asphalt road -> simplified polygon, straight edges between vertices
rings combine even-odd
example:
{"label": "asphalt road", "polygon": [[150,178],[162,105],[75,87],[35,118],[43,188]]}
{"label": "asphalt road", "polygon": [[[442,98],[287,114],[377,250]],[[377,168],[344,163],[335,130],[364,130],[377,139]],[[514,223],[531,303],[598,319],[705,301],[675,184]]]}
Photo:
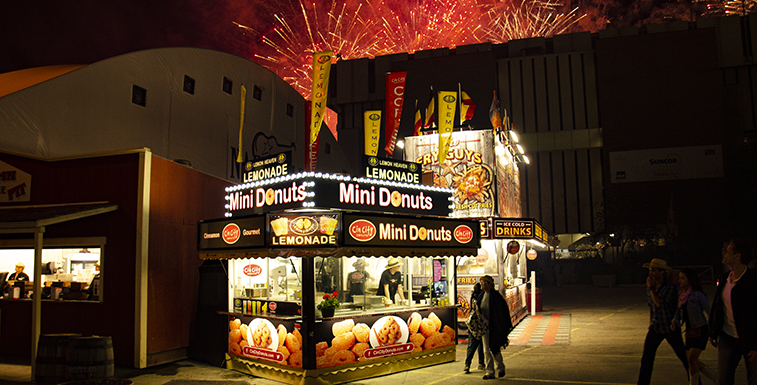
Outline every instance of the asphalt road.
{"label": "asphalt road", "polygon": [[[457,346],[457,361],[350,383],[354,385],[421,385],[494,384],[498,383],[517,384],[636,384],[644,337],[647,329],[649,315],[643,284],[612,287],[600,287],[572,285],[542,288],[543,315],[554,314],[571,314],[571,336],[569,345],[537,346],[510,346],[503,353],[507,374],[504,378],[482,380],[483,372],[474,369],[470,374],[462,374],[466,343]],[[138,374],[130,378],[136,385],[188,384],[209,384],[213,381],[224,383],[273,385],[277,382],[251,377],[227,370],[199,365],[185,360],[152,371],[148,374]],[[688,384],[684,368],[667,343],[663,342],[658,350],[651,384]],[[699,360],[714,369],[716,365],[716,350],[708,346]],[[737,382],[746,380],[742,363],[737,374]],[[714,294],[714,285],[705,288],[709,298]],[[704,385],[713,382],[703,378]]]}
{"label": "asphalt road", "polygon": [[[649,313],[643,284],[612,287],[600,287],[573,285],[542,288],[543,315],[556,314],[570,315],[570,344],[564,345],[540,346],[510,346],[502,353],[508,374],[503,378],[482,380],[483,372],[474,369],[470,374],[462,374],[466,344],[457,345],[457,361],[349,383],[355,385],[404,385],[521,384],[636,384],[643,344],[648,324]],[[243,384],[276,385],[281,383],[253,377],[234,371],[187,361],[178,362],[142,370],[116,367],[116,378],[129,379],[136,385],[197,385]],[[651,384],[688,384],[687,377],[682,365],[664,341],[658,350]],[[699,359],[715,370],[717,357],[717,351],[709,345]],[[745,370],[742,362],[737,372],[737,384],[746,384]],[[0,372],[0,384],[19,384],[30,383],[25,381],[6,381]],[[709,286],[704,288],[711,300],[715,287]],[[2,371],[18,367],[0,365]],[[704,378],[701,382],[706,385],[714,383]]]}

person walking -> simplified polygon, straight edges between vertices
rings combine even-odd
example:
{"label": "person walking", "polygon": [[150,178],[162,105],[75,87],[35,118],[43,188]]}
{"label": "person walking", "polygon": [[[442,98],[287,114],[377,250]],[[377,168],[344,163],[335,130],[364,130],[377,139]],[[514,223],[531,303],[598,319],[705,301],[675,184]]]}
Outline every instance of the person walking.
{"label": "person walking", "polygon": [[482,379],[491,379],[495,378],[495,362],[496,360],[497,377],[504,377],[506,372],[501,353],[501,348],[506,347],[509,343],[508,336],[513,327],[510,315],[508,304],[499,292],[495,290],[493,277],[486,275],[479,279],[480,284],[483,291],[476,302],[483,316],[488,322],[489,328],[482,338],[483,349],[485,358],[485,368],[486,374]]}
{"label": "person walking", "polygon": [[757,385],[757,272],[746,267],[753,259],[752,249],[748,241],[740,239],[733,239],[723,251],[723,263],[731,270],[720,278],[713,302],[709,324],[710,333],[709,338],[711,344],[718,349],[718,384],[723,385],[732,385],[735,381],[735,372],[743,356],[745,361],[747,374],[747,381],[749,385]]}
{"label": "person walking", "polygon": [[656,352],[663,339],[667,341],[683,364],[688,378],[689,366],[679,325],[672,331],[671,325],[677,309],[678,291],[675,285],[667,276],[672,270],[663,259],[653,258],[650,263],[646,263],[642,266],[649,269],[646,292],[650,311],[650,321],[648,331],[644,343],[640,369],[637,384],[642,385],[650,384]]}
{"label": "person walking", "polygon": [[[478,352],[478,363],[479,361],[478,370],[485,370],[485,361],[482,342],[481,340],[474,337],[472,333],[468,332],[468,344],[465,362],[464,371],[466,374],[470,372],[470,367],[474,355]],[[474,286],[470,301],[470,310],[471,312],[475,311],[474,303],[475,299],[479,297],[482,292],[481,284],[477,282]]]}
{"label": "person walking", "polygon": [[671,331],[677,331],[681,325],[686,324],[685,337],[685,346],[689,369],[689,385],[699,385],[701,374],[705,365],[699,361],[699,356],[706,347],[709,334],[707,320],[705,314],[709,316],[710,308],[706,295],[703,291],[699,275],[692,268],[683,268],[679,273],[679,281],[678,311],[676,311],[674,319],[670,326]]}

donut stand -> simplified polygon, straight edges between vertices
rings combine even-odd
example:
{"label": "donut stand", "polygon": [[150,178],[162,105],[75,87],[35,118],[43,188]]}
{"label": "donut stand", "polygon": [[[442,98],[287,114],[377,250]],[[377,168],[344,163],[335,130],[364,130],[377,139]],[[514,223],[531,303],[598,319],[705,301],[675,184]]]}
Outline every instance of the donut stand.
{"label": "donut stand", "polygon": [[[219,260],[228,266],[228,311],[218,312],[228,319],[227,368],[256,376],[292,384],[336,384],[408,370],[455,360],[457,313],[455,281],[458,260],[477,256],[480,243],[479,220],[449,218],[452,189],[355,177],[306,172],[227,187],[226,218],[198,222],[199,257],[206,260]],[[401,261],[403,301],[398,295],[391,301],[386,300],[378,283],[390,257]],[[346,276],[359,264],[365,267],[361,296],[353,292]],[[335,294],[340,303],[333,316],[317,308],[318,303]]]}

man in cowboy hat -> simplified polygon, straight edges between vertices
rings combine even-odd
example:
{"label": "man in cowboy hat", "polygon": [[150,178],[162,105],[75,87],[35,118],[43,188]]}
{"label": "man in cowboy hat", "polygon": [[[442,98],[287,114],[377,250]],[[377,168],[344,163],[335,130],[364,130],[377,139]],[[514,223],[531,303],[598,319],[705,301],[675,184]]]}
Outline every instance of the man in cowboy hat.
{"label": "man in cowboy hat", "polygon": [[644,344],[639,375],[637,384],[650,384],[656,351],[663,340],[667,340],[684,366],[688,379],[688,362],[682,337],[680,327],[671,331],[671,324],[678,307],[678,289],[667,276],[672,270],[665,260],[655,258],[642,266],[649,269],[649,274],[647,278],[647,296],[650,309],[650,322],[648,332]]}
{"label": "man in cowboy hat", "polygon": [[374,280],[371,276],[365,269],[366,262],[362,259],[359,259],[351,265],[356,269],[354,271],[348,274],[347,279],[349,286],[349,292],[347,296],[347,301],[352,303],[354,295],[364,295],[365,283],[368,280]]}
{"label": "man in cowboy hat", "polygon": [[402,284],[402,274],[399,270],[402,265],[402,261],[395,257],[391,257],[388,262],[385,270],[382,274],[379,283],[379,294],[383,293],[390,302],[388,303],[393,303],[395,294],[399,294],[401,300],[405,301]]}

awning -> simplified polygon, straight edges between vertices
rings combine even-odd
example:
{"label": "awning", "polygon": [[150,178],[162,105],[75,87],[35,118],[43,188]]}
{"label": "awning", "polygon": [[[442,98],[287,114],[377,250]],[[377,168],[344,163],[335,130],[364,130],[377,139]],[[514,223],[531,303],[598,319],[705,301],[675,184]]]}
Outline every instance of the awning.
{"label": "awning", "polygon": [[308,248],[292,249],[264,248],[243,250],[201,251],[200,258],[208,260],[219,259],[271,258],[282,257],[338,257],[351,257],[355,256],[362,257],[425,257],[448,256],[475,256],[479,253],[477,248],[408,248],[376,247],[368,248],[340,247],[338,248]]}
{"label": "awning", "polygon": [[117,210],[119,205],[109,204],[106,202],[87,202],[85,203],[60,204],[25,206],[18,206],[0,207],[0,233],[10,233],[27,232],[25,230],[43,227],[113,211]]}

